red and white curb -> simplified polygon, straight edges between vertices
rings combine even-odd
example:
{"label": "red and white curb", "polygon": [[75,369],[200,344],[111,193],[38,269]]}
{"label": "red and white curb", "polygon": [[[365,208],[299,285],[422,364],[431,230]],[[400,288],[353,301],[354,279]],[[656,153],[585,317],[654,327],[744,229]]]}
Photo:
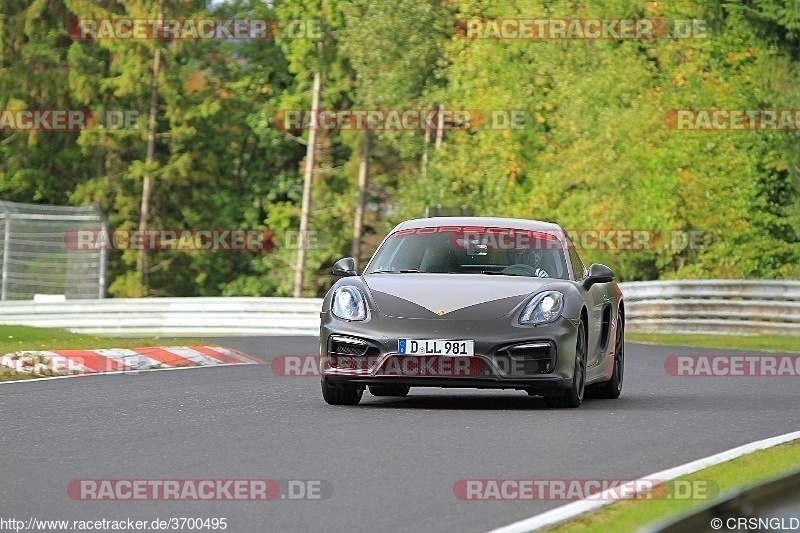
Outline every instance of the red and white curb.
{"label": "red and white curb", "polygon": [[[574,519],[580,515],[594,511],[622,499],[619,495],[625,493],[618,488],[610,489],[591,499],[583,499],[508,525],[490,531],[489,533],[526,533],[538,531]],[[750,453],[800,439],[800,430],[757,441],[710,456],[662,471],[645,476],[625,484],[634,487],[647,487],[643,485],[635,485],[646,480],[650,482],[651,487],[653,481],[667,482],[712,466],[729,461]]]}
{"label": "red and white curb", "polygon": [[[13,376],[17,375],[30,376],[37,380],[90,375],[154,370],[249,364],[262,364],[263,362],[239,351],[230,348],[205,346],[184,346],[180,347],[145,347],[126,349],[66,350],[51,350],[24,351],[0,356],[0,376]],[[4,381],[0,383],[11,383],[30,380],[32,379]]]}

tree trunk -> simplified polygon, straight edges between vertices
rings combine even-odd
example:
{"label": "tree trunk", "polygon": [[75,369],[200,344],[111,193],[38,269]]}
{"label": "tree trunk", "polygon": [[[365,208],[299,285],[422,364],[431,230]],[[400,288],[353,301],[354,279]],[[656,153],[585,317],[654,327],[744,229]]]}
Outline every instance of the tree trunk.
{"label": "tree trunk", "polygon": [[444,121],[444,104],[440,104],[437,117],[437,128],[435,144],[435,148],[438,150],[441,146],[443,141]]}
{"label": "tree trunk", "polygon": [[356,208],[353,232],[353,242],[351,255],[358,261],[360,253],[361,237],[363,229],[363,223],[366,195],[368,168],[368,163],[370,148],[370,132],[368,128],[364,133],[358,179],[358,196]]}
{"label": "tree trunk", "polygon": [[[155,134],[158,106],[158,78],[160,70],[160,48],[156,42],[154,54],[153,69],[153,78],[151,88],[151,97],[148,124],[148,132],[145,165],[146,170],[143,179],[143,186],[141,202],[141,213],[139,229],[143,234],[147,231],[148,225],[150,202],[152,191],[152,178],[150,174],[150,166],[154,158],[155,140]],[[137,264],[137,271],[140,283],[146,295],[148,291],[148,260],[147,251],[143,248],[138,251]],[[159,0],[157,17],[160,21],[163,17],[163,0]]]}
{"label": "tree trunk", "polygon": [[313,173],[315,162],[316,135],[318,126],[319,102],[321,87],[321,75],[318,67],[314,75],[312,95],[311,119],[309,125],[309,134],[306,154],[300,225],[298,239],[298,248],[293,290],[293,298],[301,297],[303,284],[309,221],[311,205],[311,194]]}
{"label": "tree trunk", "polygon": [[421,171],[421,175],[424,179],[427,174],[427,167],[429,158],[428,151],[428,147],[430,142],[431,134],[431,128],[426,120],[426,124],[424,138],[424,148],[422,156]]}

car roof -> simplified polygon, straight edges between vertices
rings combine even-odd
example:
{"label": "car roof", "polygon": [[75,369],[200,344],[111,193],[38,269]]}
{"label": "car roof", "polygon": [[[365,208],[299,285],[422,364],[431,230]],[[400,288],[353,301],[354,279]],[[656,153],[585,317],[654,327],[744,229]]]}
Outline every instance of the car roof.
{"label": "car roof", "polygon": [[558,224],[534,220],[509,218],[491,217],[465,217],[434,217],[415,219],[405,221],[397,225],[392,231],[393,232],[403,229],[429,227],[452,226],[467,226],[508,228],[548,232],[563,236],[564,231]]}

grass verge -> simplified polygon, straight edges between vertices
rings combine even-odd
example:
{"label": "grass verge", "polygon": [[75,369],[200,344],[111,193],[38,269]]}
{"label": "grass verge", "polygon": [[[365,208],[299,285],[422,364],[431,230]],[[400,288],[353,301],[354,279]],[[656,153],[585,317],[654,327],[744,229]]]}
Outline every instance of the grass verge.
{"label": "grass verge", "polygon": [[[583,516],[569,522],[546,529],[547,533],[601,532],[613,531],[618,532],[635,531],[651,523],[678,517],[694,508],[705,506],[715,498],[709,499],[650,499],[626,500],[615,502],[599,510]],[[800,442],[795,441],[764,450],[760,450],[725,463],[719,464],[677,479],[690,483],[704,483],[719,488],[720,493],[755,485],[764,481],[784,475],[800,468]]]}
{"label": "grass verge", "polygon": [[[205,345],[209,343],[195,339],[155,338],[116,338],[72,333],[61,329],[0,325],[0,356],[22,351],[71,349],[80,350],[145,347],[149,346],[182,345]],[[19,372],[8,367],[0,366],[0,381],[35,378],[40,376],[30,373]],[[47,375],[64,375],[57,373]]]}
{"label": "grass verge", "polygon": [[783,335],[766,335],[744,336],[716,335],[681,334],[636,333],[625,332],[626,341],[633,342],[640,342],[663,345],[675,345],[682,346],[745,350],[760,350],[782,352],[800,352],[800,337],[795,337]]}

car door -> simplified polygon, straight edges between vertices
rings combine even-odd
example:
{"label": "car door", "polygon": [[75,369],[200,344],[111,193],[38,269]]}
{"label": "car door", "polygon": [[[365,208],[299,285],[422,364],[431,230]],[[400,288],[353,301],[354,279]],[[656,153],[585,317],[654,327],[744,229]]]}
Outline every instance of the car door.
{"label": "car door", "polygon": [[[585,295],[588,315],[588,340],[587,367],[591,368],[600,364],[610,348],[610,326],[613,316],[613,299],[609,291],[614,291],[611,283],[593,284],[588,290],[581,288]],[[568,252],[576,280],[581,283],[588,275],[588,271],[571,240],[568,239]]]}

